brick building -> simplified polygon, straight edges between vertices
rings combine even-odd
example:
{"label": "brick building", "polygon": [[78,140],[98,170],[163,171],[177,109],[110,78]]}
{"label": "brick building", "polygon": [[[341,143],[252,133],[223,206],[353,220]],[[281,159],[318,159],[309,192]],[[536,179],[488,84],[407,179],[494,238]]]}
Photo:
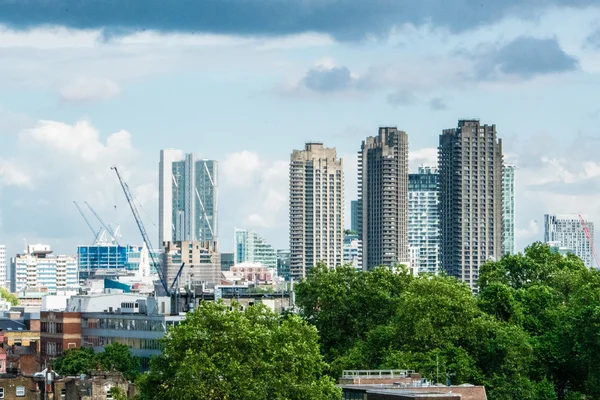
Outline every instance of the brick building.
{"label": "brick building", "polygon": [[60,355],[65,350],[71,348],[77,348],[81,346],[81,313],[77,312],[56,312],[51,311],[47,312],[41,312],[40,325],[40,337],[41,345],[40,351],[42,364]]}

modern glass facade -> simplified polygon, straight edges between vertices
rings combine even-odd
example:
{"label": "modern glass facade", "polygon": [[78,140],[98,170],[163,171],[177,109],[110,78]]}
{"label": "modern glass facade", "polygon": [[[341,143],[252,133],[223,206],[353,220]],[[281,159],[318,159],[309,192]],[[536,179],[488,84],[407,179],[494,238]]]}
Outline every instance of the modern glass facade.
{"label": "modern glass facade", "polygon": [[437,274],[440,268],[439,245],[439,197],[437,168],[421,166],[416,174],[409,174],[409,178],[408,239],[411,256],[411,266],[417,269],[418,273],[430,273]]}
{"label": "modern glass facade", "polygon": [[284,278],[286,280],[290,280],[290,251],[286,249],[277,250],[277,275]]}
{"label": "modern glass facade", "polygon": [[516,167],[511,165],[503,165],[503,232],[504,230],[503,239],[503,254],[515,254],[515,192],[514,187]]}
{"label": "modern glass facade", "polygon": [[173,242],[180,241],[216,241],[218,234],[218,166],[217,161],[201,159],[196,154],[184,154],[177,150],[161,150],[159,182],[159,239],[161,243],[167,241]]}
{"label": "modern glass facade", "polygon": [[234,233],[235,237],[234,242],[235,249],[234,254],[234,263],[237,264],[245,262],[258,262],[262,264],[266,267],[276,269],[277,267],[277,251],[263,238],[255,232],[249,230],[236,228]]}
{"label": "modern glass facade", "polygon": [[[79,278],[83,280],[92,277],[96,270],[118,270],[137,271],[140,267],[140,262],[147,259],[150,263],[145,246],[131,246],[109,245],[100,244],[98,245],[90,245],[78,246],[77,255],[77,259],[79,274]],[[156,265],[151,265],[151,272],[156,274]],[[158,253],[154,250],[155,260],[160,260]]]}
{"label": "modern glass facade", "polygon": [[353,232],[358,233],[359,227],[359,220],[358,222],[359,214],[359,204],[358,200],[355,200],[351,201],[351,226],[350,228]]}
{"label": "modern glass facade", "polygon": [[362,269],[362,254],[359,236],[357,233],[346,232],[344,239],[344,245],[343,249],[344,255],[344,265],[351,265],[357,269]]}

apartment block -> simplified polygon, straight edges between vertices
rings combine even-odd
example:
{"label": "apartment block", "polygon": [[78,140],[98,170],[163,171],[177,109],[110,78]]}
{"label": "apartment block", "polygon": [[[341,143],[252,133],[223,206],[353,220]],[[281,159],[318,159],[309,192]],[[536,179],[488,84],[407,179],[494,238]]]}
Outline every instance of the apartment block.
{"label": "apartment block", "polygon": [[2,245],[0,245],[0,287],[6,288],[8,279],[7,268],[8,267],[6,251],[6,246]]}
{"label": "apartment block", "polygon": [[163,255],[163,275],[169,287],[172,285],[183,262],[185,264],[176,284],[174,287],[193,286],[201,285],[204,283],[208,283],[212,284],[220,282],[221,274],[221,264],[220,255],[216,242],[180,241],[182,242],[166,242]]}
{"label": "apartment block", "polygon": [[308,270],[319,262],[324,262],[329,268],[343,264],[344,216],[344,181],[343,160],[337,158],[336,149],[324,147],[323,143],[306,143],[304,150],[294,150],[291,155],[290,162],[290,265],[291,278],[298,279],[305,277]]}
{"label": "apartment block", "polygon": [[512,165],[503,165],[503,228],[504,232],[503,237],[503,254],[515,254],[515,178],[516,166]]}
{"label": "apartment block", "polygon": [[45,288],[50,292],[78,287],[77,264],[76,257],[65,255],[54,255],[49,245],[29,245],[25,254],[16,255],[14,262],[14,291],[21,291],[27,288]]}
{"label": "apartment block", "polygon": [[362,243],[363,268],[370,269],[380,265],[393,266],[402,263],[409,264],[408,231],[408,135],[394,127],[381,127],[377,137],[368,137],[362,143],[358,161],[359,165],[358,178],[359,202],[358,215],[360,236]]}
{"label": "apartment block", "polygon": [[236,228],[234,232],[234,260],[235,264],[244,263],[260,263],[268,268],[275,269],[277,268],[277,250],[262,237],[254,231]]}
{"label": "apartment block", "polygon": [[502,257],[503,239],[503,165],[502,140],[498,138],[495,125],[482,125],[479,120],[460,120],[457,127],[444,130],[440,137],[438,152],[440,211],[441,257],[442,267],[450,276],[454,276],[468,284],[474,292],[478,292],[479,267],[488,260]]}
{"label": "apartment block", "polygon": [[421,273],[428,273],[437,274],[440,269],[439,249],[440,245],[439,222],[439,196],[437,168],[429,166],[420,166],[417,173],[409,174],[408,236],[408,241],[411,254],[411,266]]}
{"label": "apartment block", "polygon": [[[588,268],[595,268],[592,246],[589,244],[594,242],[594,223],[589,220],[587,216],[575,214],[546,214],[544,217],[544,242],[563,249],[563,252],[570,252],[578,256]],[[585,225],[590,236],[589,241],[584,229]]]}

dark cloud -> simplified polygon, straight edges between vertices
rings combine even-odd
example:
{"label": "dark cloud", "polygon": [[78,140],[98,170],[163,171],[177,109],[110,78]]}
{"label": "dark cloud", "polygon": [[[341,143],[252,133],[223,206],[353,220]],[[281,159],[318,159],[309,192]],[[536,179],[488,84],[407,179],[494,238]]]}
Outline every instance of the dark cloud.
{"label": "dark cloud", "polygon": [[309,70],[306,75],[301,81],[302,85],[311,90],[318,92],[333,92],[348,89],[352,85],[353,79],[351,75],[351,71],[345,66],[328,68],[322,67],[313,68]]}
{"label": "dark cloud", "polygon": [[446,103],[444,99],[440,97],[435,97],[431,99],[430,98],[429,105],[431,110],[436,111],[440,111],[445,110],[448,108]]}
{"label": "dark cloud", "polygon": [[388,103],[394,106],[410,105],[415,104],[418,100],[414,93],[408,90],[404,89],[399,90],[389,94],[387,98]]}
{"label": "dark cloud", "polygon": [[583,7],[597,5],[597,0],[505,0],[501,1],[483,0],[456,0],[452,1],[436,0],[407,1],[393,0],[152,0],[5,0],[0,2],[0,23],[16,29],[27,29],[41,25],[60,26],[83,29],[104,29],[106,38],[128,32],[147,29],[165,32],[196,32],[249,35],[277,35],[307,32],[320,32],[330,34],[339,39],[351,40],[363,38],[367,35],[378,35],[387,34],[393,26],[405,24],[422,25],[430,23],[435,26],[447,28],[452,31],[465,31],[483,25],[496,22],[507,16],[532,18],[553,6]]}
{"label": "dark cloud", "polygon": [[506,44],[479,54],[480,60],[477,66],[477,75],[481,78],[495,78],[498,73],[525,79],[529,79],[535,76],[572,71],[578,68],[578,61],[563,51],[555,38],[538,38],[522,36]]}

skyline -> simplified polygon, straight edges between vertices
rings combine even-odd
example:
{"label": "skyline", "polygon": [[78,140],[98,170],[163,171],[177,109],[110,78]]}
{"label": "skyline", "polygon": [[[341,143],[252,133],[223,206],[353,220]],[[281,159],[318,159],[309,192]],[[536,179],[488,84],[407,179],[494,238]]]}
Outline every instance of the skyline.
{"label": "skyline", "polygon": [[[600,187],[600,137],[596,127],[600,114],[595,87],[600,81],[600,8],[584,1],[568,7],[564,1],[495,4],[443,3],[427,2],[407,10],[386,2],[354,2],[347,13],[332,13],[341,3],[333,1],[319,7],[313,2],[294,2],[294,7],[306,7],[300,19],[280,11],[287,24],[264,23],[265,1],[256,1],[258,20],[232,22],[250,6],[230,0],[231,13],[212,23],[187,21],[185,26],[160,26],[143,12],[130,18],[131,27],[118,18],[77,20],[76,12],[86,12],[87,7],[73,8],[67,16],[35,11],[42,3],[0,4],[0,53],[6,61],[0,68],[0,244],[5,244],[10,256],[23,249],[23,243],[48,243],[60,253],[75,254],[76,245],[91,242],[86,226],[71,202],[87,200],[107,221],[120,223],[125,243],[142,244],[139,234],[110,165],[118,164],[143,209],[142,216],[156,247],[158,234],[158,157],[160,149],[177,148],[221,162],[219,250],[232,251],[234,226],[255,230],[277,248],[287,248],[287,179],[290,151],[316,139],[337,150],[345,165],[345,221],[350,224],[350,201],[356,198],[356,156],[363,138],[374,135],[380,126],[396,126],[409,134],[411,171],[437,159],[438,135],[464,117],[496,124],[504,142],[506,163],[516,165],[516,250],[543,238],[543,214],[584,213],[593,221],[600,221],[600,206],[594,201]],[[174,1],[172,17],[190,11]],[[355,24],[346,24],[359,13],[365,17]],[[457,15],[466,15],[471,24],[463,24]]]}

